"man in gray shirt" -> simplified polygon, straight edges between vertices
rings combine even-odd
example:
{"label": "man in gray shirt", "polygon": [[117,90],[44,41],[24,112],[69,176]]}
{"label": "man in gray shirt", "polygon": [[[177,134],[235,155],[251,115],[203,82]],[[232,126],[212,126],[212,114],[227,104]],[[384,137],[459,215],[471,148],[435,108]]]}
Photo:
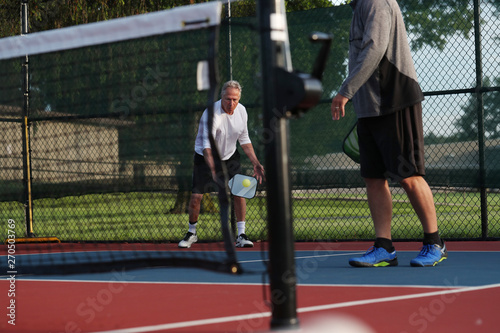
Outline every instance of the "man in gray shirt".
{"label": "man in gray shirt", "polygon": [[424,150],[421,102],[424,98],[418,82],[407,38],[406,31],[401,12],[396,0],[353,0],[350,4],[353,9],[353,16],[350,33],[349,62],[349,74],[331,104],[332,120],[338,120],[345,115],[345,104],[351,99],[358,119],[357,127],[359,142],[361,175],[366,183],[368,202],[375,229],[376,238],[375,243],[363,256],[349,259],[350,265],[357,267],[370,267],[393,266],[398,264],[396,252],[391,238],[392,200],[388,179],[399,182],[405,191],[422,225],[424,233],[423,246],[420,254],[409,263],[413,266],[434,266],[447,258],[447,249],[439,235],[437,220],[432,191],[425,180]]}

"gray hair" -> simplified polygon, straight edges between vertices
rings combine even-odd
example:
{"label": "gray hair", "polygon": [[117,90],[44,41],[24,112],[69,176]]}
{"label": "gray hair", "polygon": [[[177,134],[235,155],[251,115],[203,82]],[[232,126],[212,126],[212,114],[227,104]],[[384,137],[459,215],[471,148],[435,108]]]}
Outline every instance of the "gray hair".
{"label": "gray hair", "polygon": [[233,88],[239,90],[241,97],[242,88],[239,82],[234,80],[230,80],[225,83],[224,84],[221,90],[221,97],[224,97],[225,93],[228,88]]}

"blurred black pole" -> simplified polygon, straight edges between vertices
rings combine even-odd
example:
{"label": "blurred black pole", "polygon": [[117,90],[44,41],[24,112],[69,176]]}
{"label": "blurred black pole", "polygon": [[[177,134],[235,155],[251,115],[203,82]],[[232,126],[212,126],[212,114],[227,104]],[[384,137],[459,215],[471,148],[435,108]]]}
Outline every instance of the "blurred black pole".
{"label": "blurred black pole", "polygon": [[275,67],[290,70],[288,35],[283,0],[259,0],[258,5],[258,11],[260,26],[263,98],[265,158],[267,185],[267,199],[269,246],[269,269],[272,309],[271,329],[288,329],[298,327],[298,322],[296,308],[296,284],[292,219],[291,193],[289,167],[288,119],[282,115],[282,110],[278,110],[276,95],[276,84]]}
{"label": "blurred black pole", "polygon": [[487,198],[485,162],[485,131],[484,116],[483,83],[482,47],[481,32],[481,9],[479,0],[473,0],[474,12],[474,26],[475,46],[476,80],[476,91],[478,131],[479,178],[480,188],[481,218],[482,240],[487,239],[488,235],[488,211],[487,207],[488,203]]}
{"label": "blurred black pole", "polygon": [[[34,237],[33,223],[32,190],[31,163],[30,133],[28,116],[29,112],[29,57],[27,54],[23,59],[22,63],[23,73],[23,86],[24,102],[22,120],[23,164],[24,201],[25,211],[25,215],[26,233],[27,237]],[[28,34],[28,0],[21,0],[21,35],[24,35]]]}

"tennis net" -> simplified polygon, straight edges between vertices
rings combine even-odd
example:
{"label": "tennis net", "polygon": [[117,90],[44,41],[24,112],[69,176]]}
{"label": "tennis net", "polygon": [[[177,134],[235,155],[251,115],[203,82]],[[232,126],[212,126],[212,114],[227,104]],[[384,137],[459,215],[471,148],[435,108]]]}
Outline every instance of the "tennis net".
{"label": "tennis net", "polygon": [[16,263],[2,271],[15,271],[19,274],[58,274],[153,266],[192,266],[231,272],[239,271],[228,223],[228,205],[226,196],[206,195],[203,200],[203,211],[207,216],[199,238],[207,241],[180,252],[176,244],[184,237],[187,227],[187,203],[189,196],[194,142],[198,122],[204,109],[211,111],[218,90],[217,69],[217,40],[222,7],[218,1],[142,15],[0,39],[0,120],[4,129],[0,135],[0,142],[5,149],[2,153],[2,172],[0,178],[0,214],[3,227],[0,233],[4,256],[16,251]]}

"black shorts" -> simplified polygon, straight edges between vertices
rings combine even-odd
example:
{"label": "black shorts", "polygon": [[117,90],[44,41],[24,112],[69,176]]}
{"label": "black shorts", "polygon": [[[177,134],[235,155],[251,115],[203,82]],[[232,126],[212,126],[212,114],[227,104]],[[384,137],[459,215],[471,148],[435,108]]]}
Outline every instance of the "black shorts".
{"label": "black shorts", "polygon": [[[211,171],[208,165],[206,164],[204,156],[194,153],[194,164],[192,180],[192,192],[200,194],[211,192],[218,192],[218,185],[213,181]],[[230,179],[237,174],[241,174],[240,154],[237,149],[234,154],[227,160],[221,162],[226,166],[228,174],[228,179]],[[224,183],[224,175],[218,175],[221,182]],[[220,166],[218,161],[216,161],[216,169],[219,170]]]}
{"label": "black shorts", "polygon": [[361,176],[365,178],[383,178],[395,181],[400,181],[411,176],[418,175],[425,176],[423,127],[422,122],[422,108],[421,103],[414,105],[387,115],[377,117],[361,118],[358,121],[358,133],[360,152],[360,156]]}

